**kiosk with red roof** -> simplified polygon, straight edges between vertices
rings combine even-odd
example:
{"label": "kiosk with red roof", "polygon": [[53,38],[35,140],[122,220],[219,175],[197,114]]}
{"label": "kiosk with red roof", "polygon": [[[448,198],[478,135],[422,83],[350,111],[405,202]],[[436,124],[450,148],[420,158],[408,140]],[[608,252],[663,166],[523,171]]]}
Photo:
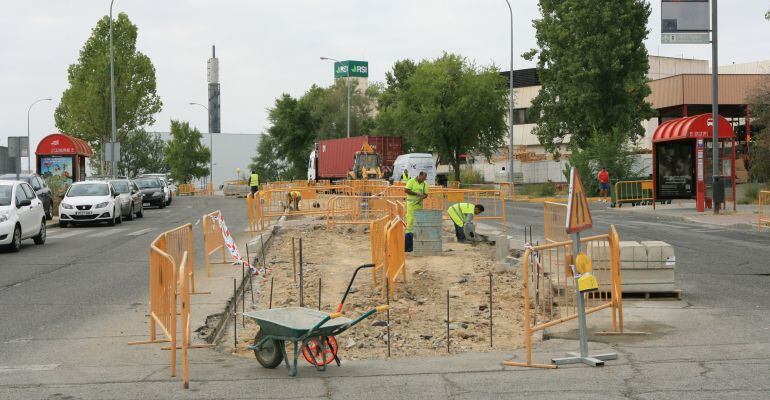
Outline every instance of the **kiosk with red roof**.
{"label": "kiosk with red roof", "polygon": [[[654,200],[683,199],[695,199],[697,212],[702,212],[713,206],[712,152],[713,122],[711,113],[665,121],[658,127],[653,136],[653,164]],[[735,137],[732,126],[724,117],[718,116],[719,132],[718,145],[720,160],[718,180],[722,181],[725,189],[732,187],[731,199],[735,211],[735,172],[733,167],[735,160]]]}
{"label": "kiosk with red roof", "polygon": [[67,135],[60,133],[55,133],[47,136],[41,140],[36,149],[36,165],[37,173],[46,179],[53,177],[61,177],[65,184],[70,184],[75,181],[80,181],[85,179],[85,168],[86,158],[93,156],[93,151],[86,141]]}

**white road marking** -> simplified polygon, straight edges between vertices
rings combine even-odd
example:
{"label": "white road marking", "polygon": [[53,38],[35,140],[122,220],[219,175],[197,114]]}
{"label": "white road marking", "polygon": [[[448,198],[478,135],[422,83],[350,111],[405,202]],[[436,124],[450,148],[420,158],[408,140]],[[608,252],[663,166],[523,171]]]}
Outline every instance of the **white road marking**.
{"label": "white road marking", "polygon": [[42,371],[49,371],[57,368],[60,364],[43,364],[39,365],[26,365],[8,366],[4,366],[0,365],[0,373],[9,372],[19,372]]}
{"label": "white road marking", "polygon": [[75,228],[65,231],[60,230],[54,231],[47,231],[47,239],[61,239],[79,235],[83,235],[89,233],[93,231],[93,229],[79,229]]}
{"label": "white road marking", "polygon": [[197,220],[194,225],[196,226],[200,223],[201,219],[200,218],[198,219]]}
{"label": "white road marking", "polygon": [[114,229],[103,230],[99,231],[87,236],[88,237],[101,237],[110,236],[120,232],[126,231],[128,229],[124,228],[112,228]]}
{"label": "white road marking", "polygon": [[127,234],[127,236],[137,236],[142,235],[151,231],[155,230],[155,228],[147,228]]}

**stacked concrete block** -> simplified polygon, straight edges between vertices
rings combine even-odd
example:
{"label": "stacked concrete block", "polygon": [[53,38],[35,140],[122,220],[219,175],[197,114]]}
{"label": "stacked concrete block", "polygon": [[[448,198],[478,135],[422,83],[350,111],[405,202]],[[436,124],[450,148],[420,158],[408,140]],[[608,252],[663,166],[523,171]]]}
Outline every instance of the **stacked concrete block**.
{"label": "stacked concrete block", "polygon": [[645,241],[641,242],[625,241],[620,243],[620,264],[624,293],[643,293],[672,292],[676,291],[675,280],[675,254],[672,246],[662,241]]}

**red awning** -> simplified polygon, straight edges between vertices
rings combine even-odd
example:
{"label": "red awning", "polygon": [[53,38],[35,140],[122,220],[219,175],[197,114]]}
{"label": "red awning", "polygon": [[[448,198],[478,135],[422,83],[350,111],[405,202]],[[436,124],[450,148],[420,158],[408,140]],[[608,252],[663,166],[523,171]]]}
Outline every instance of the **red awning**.
{"label": "red awning", "polygon": [[[711,139],[713,135],[712,122],[712,114],[708,113],[690,117],[686,117],[673,120],[667,121],[658,126],[653,136],[652,143],[681,140],[696,139]],[[718,119],[719,123],[719,139],[734,139],[734,133],[732,127],[728,121],[720,115]]]}
{"label": "red awning", "polygon": [[86,141],[67,135],[60,133],[55,133],[49,135],[42,139],[38,145],[36,152],[36,155],[77,155],[89,157],[93,156],[93,151]]}

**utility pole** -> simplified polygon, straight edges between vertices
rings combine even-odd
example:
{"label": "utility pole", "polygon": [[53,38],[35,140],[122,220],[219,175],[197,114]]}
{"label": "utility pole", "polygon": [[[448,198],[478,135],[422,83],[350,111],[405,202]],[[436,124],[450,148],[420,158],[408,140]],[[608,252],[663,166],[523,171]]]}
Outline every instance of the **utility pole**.
{"label": "utility pole", "polygon": [[212,56],[208,61],[207,66],[208,72],[207,76],[208,84],[208,115],[210,142],[210,180],[212,195],[214,190],[213,171],[213,133],[221,133],[220,128],[220,90],[218,62],[215,51],[215,46],[212,44]]}
{"label": "utility pole", "polygon": [[115,0],[111,0],[110,6],[109,29],[109,39],[110,61],[110,86],[111,108],[111,144],[110,148],[111,156],[111,166],[110,170],[112,178],[116,178],[116,169],[117,163],[116,158],[115,143],[117,142],[116,129],[116,113],[115,94],[114,71],[114,60],[112,12],[113,8],[113,4]]}
{"label": "utility pole", "polygon": [[28,107],[27,118],[27,137],[28,147],[27,153],[28,163],[28,172],[32,174],[31,165],[31,148],[29,148],[31,146],[30,131],[30,113],[33,106],[38,103],[42,101],[51,101],[51,98],[42,98],[44,99],[39,99],[35,101]]}
{"label": "utility pole", "polygon": [[[715,201],[717,189],[720,162],[719,145],[719,131],[718,82],[719,78],[718,63],[718,45],[717,0],[711,0],[712,12],[712,84],[712,125],[713,129],[712,148],[712,197],[713,213],[718,215],[720,204]],[[724,194],[720,197],[724,198]]]}
{"label": "utility pole", "polygon": [[510,2],[506,0],[510,14],[510,44],[509,89],[509,112],[508,116],[509,130],[509,178],[510,190],[513,191],[513,187],[514,179],[513,175],[514,169],[514,158],[513,119],[514,97],[513,83],[514,55],[514,42],[513,19],[513,14]]}

